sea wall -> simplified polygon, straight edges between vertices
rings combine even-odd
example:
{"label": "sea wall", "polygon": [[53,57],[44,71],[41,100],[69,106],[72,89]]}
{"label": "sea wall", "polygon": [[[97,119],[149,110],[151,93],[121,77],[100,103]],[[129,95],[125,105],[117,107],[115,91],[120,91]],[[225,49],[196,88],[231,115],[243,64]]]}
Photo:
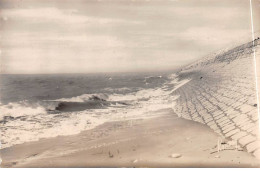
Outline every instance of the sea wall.
{"label": "sea wall", "polygon": [[174,111],[181,117],[208,125],[212,129],[221,136],[223,136],[231,140],[237,140],[240,146],[250,153],[260,158],[259,120],[257,110],[257,106],[255,82],[254,62],[253,53],[253,48],[255,48],[257,59],[260,55],[260,42],[259,39],[255,41],[255,46],[250,42],[232,49],[226,50],[216,54],[208,56],[194,63],[183,68],[178,74],[178,80],[191,79],[188,83],[177,89],[173,94],[180,96],[178,97]]}

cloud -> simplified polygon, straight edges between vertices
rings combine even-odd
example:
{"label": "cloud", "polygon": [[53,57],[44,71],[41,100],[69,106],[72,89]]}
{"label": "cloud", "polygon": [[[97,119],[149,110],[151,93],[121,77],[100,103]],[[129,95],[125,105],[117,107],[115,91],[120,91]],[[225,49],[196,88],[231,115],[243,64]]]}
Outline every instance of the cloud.
{"label": "cloud", "polygon": [[226,46],[234,41],[243,40],[243,36],[247,37],[248,31],[250,36],[250,24],[248,24],[247,19],[250,15],[247,8],[241,5],[236,5],[237,1],[227,5],[218,5],[220,1],[196,1],[196,4],[189,1],[182,0],[171,2],[162,0],[158,1],[152,0],[146,3],[138,1],[132,3],[120,1],[99,2],[87,1],[83,3],[76,2],[65,4],[53,3],[54,7],[42,7],[43,1],[39,0],[26,6],[5,9],[1,10],[1,17],[0,24],[5,23],[0,27],[2,53],[1,58],[4,59],[4,67],[6,72],[21,73],[37,73],[68,72],[123,71],[130,71],[174,68]]}
{"label": "cloud", "polygon": [[54,22],[58,22],[70,24],[91,23],[103,24],[116,23],[123,23],[142,24],[139,22],[135,21],[129,22],[131,21],[117,19],[94,17],[86,16],[79,13],[78,10],[74,9],[66,9],[60,10],[62,9],[55,8],[51,7],[53,8],[40,8],[12,9],[3,9],[1,12],[2,17],[3,15],[3,19],[7,19],[8,18],[18,20],[27,20],[33,22],[50,22],[48,23]]}
{"label": "cloud", "polygon": [[10,47],[36,47],[45,49],[47,45],[47,47],[53,46],[54,49],[57,46],[61,47],[63,45],[72,46],[74,45],[79,47],[83,47],[86,49],[90,49],[93,47],[101,47],[106,48],[119,47],[124,45],[124,42],[120,41],[118,38],[111,35],[92,35],[84,33],[75,34],[73,35],[71,34],[63,35],[52,33],[40,34],[42,33],[29,33],[17,32],[15,33],[9,33],[3,36],[1,39],[5,44],[2,45],[5,46],[10,45]]}
{"label": "cloud", "polygon": [[244,29],[230,30],[222,29],[218,28],[218,29],[210,27],[194,27],[188,29],[177,35],[180,39],[183,39],[195,41],[198,45],[206,47],[207,46],[213,46],[217,47],[226,45],[231,43],[232,42],[243,42],[248,41],[251,37],[251,30],[249,29]]}
{"label": "cloud", "polygon": [[5,18],[6,17],[14,19],[25,19],[39,21],[46,20],[57,21],[76,22],[74,23],[80,22],[84,22],[88,20],[86,17],[78,15],[73,15],[74,11],[72,10],[64,12],[56,8],[42,8],[34,9],[36,8],[32,9],[6,9],[2,10],[2,14]]}

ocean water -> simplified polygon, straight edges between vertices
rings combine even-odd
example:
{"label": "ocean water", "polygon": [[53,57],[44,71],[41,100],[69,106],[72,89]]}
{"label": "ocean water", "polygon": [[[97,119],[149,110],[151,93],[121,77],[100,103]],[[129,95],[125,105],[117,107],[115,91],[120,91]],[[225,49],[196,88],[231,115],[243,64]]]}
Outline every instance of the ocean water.
{"label": "ocean water", "polygon": [[117,73],[115,74],[68,74],[46,75],[1,75],[0,82],[0,122],[1,140],[2,148],[8,147],[30,141],[35,141],[44,138],[66,135],[70,135],[80,133],[81,131],[91,129],[105,122],[110,121],[126,120],[136,118],[141,118],[154,117],[155,113],[152,112],[162,109],[174,107],[174,101],[178,98],[169,94],[180,84],[176,78],[176,74],[168,73]]}

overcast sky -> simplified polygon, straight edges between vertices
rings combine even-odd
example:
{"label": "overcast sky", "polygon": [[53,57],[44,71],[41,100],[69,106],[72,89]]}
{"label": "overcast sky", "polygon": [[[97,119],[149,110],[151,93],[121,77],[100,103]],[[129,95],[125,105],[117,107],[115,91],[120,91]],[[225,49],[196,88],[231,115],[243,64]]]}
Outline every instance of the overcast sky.
{"label": "overcast sky", "polygon": [[[1,73],[72,73],[105,72],[150,71],[174,69],[191,62],[217,50],[232,46],[237,43],[249,41],[251,37],[251,30],[249,0],[134,0],[38,0],[14,0],[10,1],[0,0],[0,21]],[[254,0],[255,31],[259,30],[259,22],[260,0]]]}

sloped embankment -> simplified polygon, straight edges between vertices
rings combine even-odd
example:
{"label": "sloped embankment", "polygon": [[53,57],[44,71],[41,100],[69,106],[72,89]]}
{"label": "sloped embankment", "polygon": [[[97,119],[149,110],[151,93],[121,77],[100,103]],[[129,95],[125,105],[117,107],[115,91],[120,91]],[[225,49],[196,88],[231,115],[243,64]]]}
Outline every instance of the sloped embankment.
{"label": "sloped embankment", "polygon": [[177,89],[174,93],[174,95],[179,95],[175,108],[175,112],[181,117],[208,125],[212,129],[217,133],[229,139],[237,140],[240,145],[246,149],[249,153],[253,153],[255,156],[260,157],[260,146],[259,129],[255,83],[253,52],[254,47],[256,50],[257,57],[259,57],[260,45],[259,39],[255,41],[255,46],[250,42],[218,54],[214,54],[183,68],[178,74],[179,80],[186,79],[192,79],[188,83]]}

